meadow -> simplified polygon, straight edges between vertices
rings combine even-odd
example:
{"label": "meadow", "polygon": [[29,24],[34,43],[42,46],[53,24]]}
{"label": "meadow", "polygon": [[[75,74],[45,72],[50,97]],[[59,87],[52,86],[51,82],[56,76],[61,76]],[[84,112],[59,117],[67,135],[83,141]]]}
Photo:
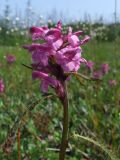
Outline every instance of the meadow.
{"label": "meadow", "polygon": [[[62,109],[61,104],[57,98],[55,97],[45,99],[45,95],[42,95],[39,88],[39,81],[33,81],[31,77],[31,70],[23,64],[30,66],[30,54],[21,47],[24,44],[32,43],[25,38],[20,44],[18,42],[17,46],[5,44],[0,46],[0,76],[3,78],[5,86],[5,91],[0,96],[0,142],[1,146],[0,151],[0,160],[9,160],[18,159],[18,155],[20,154],[22,160],[54,160],[58,159],[58,149],[60,145],[62,122]],[[98,70],[102,64],[106,63],[109,64],[110,68],[107,74],[102,77],[100,81],[83,80],[83,78],[77,79],[73,76],[68,85],[69,101],[69,144],[68,146],[69,150],[65,159],[76,160],[99,160],[116,159],[111,157],[117,156],[120,160],[120,84],[120,68],[119,57],[120,50],[119,39],[116,41],[102,41],[92,40],[83,47],[83,53],[85,58],[94,62],[94,70]],[[81,65],[79,72],[89,77],[92,75],[85,66]],[[16,57],[16,61],[11,64],[7,64],[6,58],[7,54],[11,54]],[[100,144],[100,146],[82,138],[75,137],[75,133],[87,137],[89,137]],[[3,145],[11,132],[12,138],[8,146]],[[117,84],[113,85],[108,84],[110,80],[115,80]],[[53,90],[51,88],[48,96],[53,94]],[[27,109],[33,104],[34,109]],[[43,99],[42,102],[38,100]]]}

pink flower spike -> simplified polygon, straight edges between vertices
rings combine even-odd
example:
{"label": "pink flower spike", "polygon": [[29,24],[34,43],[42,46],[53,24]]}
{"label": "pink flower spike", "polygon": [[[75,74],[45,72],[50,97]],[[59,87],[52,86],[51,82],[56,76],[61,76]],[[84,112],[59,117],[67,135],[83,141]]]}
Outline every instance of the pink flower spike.
{"label": "pink flower spike", "polygon": [[84,63],[86,64],[87,62],[82,56],[82,50],[80,46],[81,45],[85,44],[90,38],[89,36],[85,36],[84,40],[80,40],[79,37],[83,32],[82,31],[78,31],[74,33],[73,34],[72,29],[70,26],[66,35],[62,33],[62,23],[59,21],[56,26],[56,27],[52,28],[42,27],[32,27],[30,30],[31,35],[32,33],[32,38],[33,40],[42,39],[44,43],[34,43],[30,45],[28,45],[22,46],[26,49],[31,53],[32,60],[32,64],[31,64],[33,71],[32,75],[33,79],[37,78],[41,80],[41,89],[43,92],[47,92],[49,86],[50,86],[55,89],[56,93],[61,96],[64,95],[64,91],[63,82],[67,80],[69,76],[68,76],[64,73],[69,72],[77,72],[80,67],[81,64]]}

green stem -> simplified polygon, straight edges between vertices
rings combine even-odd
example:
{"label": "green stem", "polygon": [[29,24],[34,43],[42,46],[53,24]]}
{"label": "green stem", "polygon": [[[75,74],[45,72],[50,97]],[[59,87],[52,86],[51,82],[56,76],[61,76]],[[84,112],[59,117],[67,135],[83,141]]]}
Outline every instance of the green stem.
{"label": "green stem", "polygon": [[68,143],[68,124],[69,126],[68,122],[69,124],[68,117],[69,117],[68,114],[68,106],[69,106],[67,94],[67,89],[66,82],[64,82],[63,86],[64,84],[65,96],[62,102],[63,106],[63,127],[62,138],[61,143],[59,156],[59,160],[64,160],[65,158],[66,150]]}

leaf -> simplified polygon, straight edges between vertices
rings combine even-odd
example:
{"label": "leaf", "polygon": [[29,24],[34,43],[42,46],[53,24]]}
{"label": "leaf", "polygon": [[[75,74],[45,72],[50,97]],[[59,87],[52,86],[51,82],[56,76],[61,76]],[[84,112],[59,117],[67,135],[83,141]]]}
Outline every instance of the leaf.
{"label": "leaf", "polygon": [[104,144],[99,143],[99,142],[94,140],[91,138],[77,134],[74,134],[73,136],[74,138],[78,138],[89,142],[95,145],[105,152],[106,154],[107,152],[107,154],[110,158],[112,160],[119,160],[118,156],[117,158],[114,152],[112,150],[108,149],[106,145]]}
{"label": "leaf", "polygon": [[89,77],[80,73],[74,72],[67,72],[64,74],[69,75],[73,75],[80,78],[91,81],[101,81],[101,79],[97,79],[93,77]]}

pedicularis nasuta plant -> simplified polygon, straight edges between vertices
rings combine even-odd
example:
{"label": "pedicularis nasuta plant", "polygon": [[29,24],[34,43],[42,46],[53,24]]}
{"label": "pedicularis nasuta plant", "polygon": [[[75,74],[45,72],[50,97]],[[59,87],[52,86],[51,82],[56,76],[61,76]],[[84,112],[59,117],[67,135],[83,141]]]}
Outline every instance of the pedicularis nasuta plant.
{"label": "pedicularis nasuta plant", "polygon": [[84,39],[80,40],[79,37],[83,32],[82,31],[78,31],[73,33],[71,27],[68,28],[68,34],[64,35],[62,32],[62,26],[61,22],[58,22],[55,28],[41,27],[34,27],[30,28],[30,32],[32,36],[32,40],[34,41],[41,40],[41,43],[34,43],[30,45],[24,45],[24,48],[28,50],[31,54],[32,58],[32,75],[33,79],[37,78],[41,80],[41,83],[40,88],[42,92],[47,93],[48,91],[48,86],[52,87],[55,91],[57,96],[61,102],[63,106],[63,126],[62,137],[59,156],[59,160],[64,160],[68,141],[68,136],[69,120],[68,111],[69,107],[68,104],[67,88],[67,84],[66,84],[70,79],[71,74],[77,75],[78,70],[80,67],[81,63],[83,63],[87,64],[87,61],[83,58],[82,57],[82,51],[81,46],[88,42],[90,38],[89,36],[85,36]]}

